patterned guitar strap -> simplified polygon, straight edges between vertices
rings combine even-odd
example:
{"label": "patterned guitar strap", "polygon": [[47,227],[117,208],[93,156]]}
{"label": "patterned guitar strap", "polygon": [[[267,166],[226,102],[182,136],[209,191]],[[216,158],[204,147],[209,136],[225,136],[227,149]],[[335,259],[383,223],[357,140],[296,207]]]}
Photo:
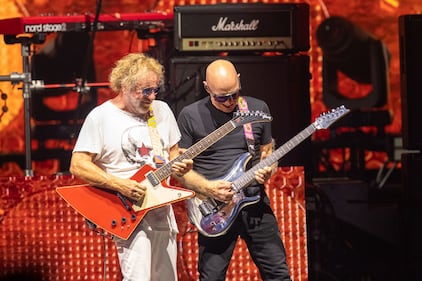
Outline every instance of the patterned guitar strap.
{"label": "patterned guitar strap", "polygon": [[[243,125],[245,137],[246,139],[249,152],[252,156],[255,155],[255,143],[253,134],[252,130],[252,126],[251,123],[247,123]],[[237,101],[239,110],[242,112],[244,112],[248,111],[248,107],[246,99],[244,97],[240,96]]]}
{"label": "patterned guitar strap", "polygon": [[164,164],[165,164],[165,161],[163,153],[163,148],[158,131],[156,123],[155,115],[154,114],[151,106],[149,110],[149,117],[147,121],[149,132],[151,142],[153,147],[153,151],[154,155],[153,160],[156,166],[156,168],[158,168]]}

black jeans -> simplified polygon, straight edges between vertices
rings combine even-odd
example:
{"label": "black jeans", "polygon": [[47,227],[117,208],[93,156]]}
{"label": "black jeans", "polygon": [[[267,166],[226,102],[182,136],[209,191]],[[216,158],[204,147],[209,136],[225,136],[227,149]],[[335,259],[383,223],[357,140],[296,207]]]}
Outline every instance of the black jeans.
{"label": "black jeans", "polygon": [[268,281],[272,280],[283,281],[291,281],[290,275],[286,261],[286,255],[284,245],[282,241],[276,218],[270,206],[269,200],[265,193],[261,193],[262,199],[257,203],[244,207],[239,213],[235,221],[226,234],[216,237],[206,237],[198,232],[199,254],[198,268],[201,281],[224,281],[226,277],[226,273],[239,235],[245,241],[252,258],[259,270],[262,280]]}

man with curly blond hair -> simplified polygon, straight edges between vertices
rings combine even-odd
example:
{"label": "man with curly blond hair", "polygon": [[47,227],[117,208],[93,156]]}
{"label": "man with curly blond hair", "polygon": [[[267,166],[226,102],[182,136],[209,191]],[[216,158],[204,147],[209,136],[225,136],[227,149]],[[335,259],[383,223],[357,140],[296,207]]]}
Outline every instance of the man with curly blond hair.
{"label": "man with curly blond hair", "polygon": [[[148,191],[143,183],[130,179],[145,163],[156,168],[179,155],[178,142],[181,136],[173,113],[166,103],[155,99],[163,82],[164,73],[163,66],[155,59],[143,54],[133,53],[125,56],[117,62],[110,75],[111,88],[117,93],[115,97],[94,108],[87,116],[82,127],[73,151],[70,169],[71,173],[97,187],[111,190],[137,202],[143,199]],[[177,252],[176,235],[178,231],[173,210],[170,204],[148,211],[128,240],[113,237],[116,244],[123,280],[142,281],[168,281],[177,280]],[[191,159],[187,159],[172,164],[172,175],[179,178],[191,169],[193,163]]]}

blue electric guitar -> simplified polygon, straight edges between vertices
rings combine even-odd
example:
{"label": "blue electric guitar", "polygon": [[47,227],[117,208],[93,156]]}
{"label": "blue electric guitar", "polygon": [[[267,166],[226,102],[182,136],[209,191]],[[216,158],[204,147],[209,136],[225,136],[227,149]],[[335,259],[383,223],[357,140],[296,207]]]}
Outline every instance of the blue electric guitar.
{"label": "blue electric guitar", "polygon": [[256,203],[260,200],[260,195],[248,197],[244,195],[243,189],[249,186],[255,179],[255,171],[273,164],[304,140],[313,134],[316,130],[328,128],[330,125],[350,111],[343,106],[341,106],[326,113],[321,114],[314,122],[286,143],[281,146],[270,155],[247,171],[244,171],[245,164],[252,156],[248,153],[243,154],[235,163],[230,171],[221,179],[232,182],[232,188],[235,192],[231,201],[226,203],[215,200],[212,198],[201,198],[199,194],[187,200],[188,214],[190,220],[197,228],[199,232],[208,237],[216,237],[225,234],[233,223],[239,212],[243,207]]}

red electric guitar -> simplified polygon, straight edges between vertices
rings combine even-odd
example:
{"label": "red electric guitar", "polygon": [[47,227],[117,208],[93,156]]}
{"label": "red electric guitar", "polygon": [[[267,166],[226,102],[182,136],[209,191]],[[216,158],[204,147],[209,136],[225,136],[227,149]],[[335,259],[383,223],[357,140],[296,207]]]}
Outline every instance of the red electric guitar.
{"label": "red electric guitar", "polygon": [[184,200],[192,197],[196,194],[190,190],[174,186],[169,186],[165,180],[171,175],[171,167],[174,162],[186,159],[192,159],[239,126],[249,123],[264,122],[269,122],[273,118],[266,113],[259,111],[251,111],[243,112],[237,111],[232,119],[192,146],[176,158],[157,169],[147,165],[145,165],[131,178],[143,183],[148,188],[144,198],[139,202],[135,202],[119,193],[85,184],[55,188],[59,195],[72,207],[86,219],[93,228],[99,227],[111,235],[119,237],[123,239],[128,239],[148,211],[169,204]]}

